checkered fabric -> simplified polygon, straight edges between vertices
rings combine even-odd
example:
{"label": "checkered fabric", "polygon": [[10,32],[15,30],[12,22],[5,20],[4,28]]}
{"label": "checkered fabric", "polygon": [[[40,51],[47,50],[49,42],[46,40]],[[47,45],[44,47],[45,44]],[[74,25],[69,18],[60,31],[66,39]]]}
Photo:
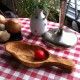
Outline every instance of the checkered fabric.
{"label": "checkered fabric", "polygon": [[[45,48],[51,53],[56,55],[60,57],[64,57],[75,61],[75,65],[72,73],[70,74],[63,72],[59,69],[53,66],[48,68],[43,67],[37,68],[28,68],[26,67],[22,64],[16,59],[7,52],[4,49],[4,44],[0,44],[0,80],[80,80],[80,34],[76,32],[75,33],[78,39],[78,41],[77,45],[76,45],[73,47],[69,49],[59,49],[54,47],[52,48],[46,46],[43,42],[42,37],[36,37],[31,34],[30,27],[30,22],[29,18],[18,18],[18,19],[20,22],[22,26],[21,31],[23,39],[23,41],[25,41],[33,44],[37,44]],[[56,26],[57,28],[59,24],[57,23],[53,23],[55,22],[48,21],[48,28],[49,30],[55,28]],[[65,26],[63,27],[67,29],[70,29]]]}

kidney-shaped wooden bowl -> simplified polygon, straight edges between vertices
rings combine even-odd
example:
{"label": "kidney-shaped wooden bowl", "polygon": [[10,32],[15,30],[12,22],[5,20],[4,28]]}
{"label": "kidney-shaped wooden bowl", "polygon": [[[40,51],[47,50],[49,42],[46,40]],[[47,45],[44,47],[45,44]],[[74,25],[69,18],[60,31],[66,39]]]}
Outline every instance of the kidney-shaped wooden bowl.
{"label": "kidney-shaped wooden bowl", "polygon": [[[72,60],[61,58],[55,56],[50,53],[45,49],[44,48],[37,45],[32,44],[21,41],[15,41],[11,42],[7,42],[5,45],[5,47],[6,51],[7,51],[15,57],[23,64],[28,67],[33,67],[48,66],[55,66],[60,68],[64,70],[69,73],[71,73],[73,69],[74,65],[74,62]],[[35,57],[35,51],[39,49],[39,50],[43,50],[46,56],[44,59],[40,60],[36,60]]]}

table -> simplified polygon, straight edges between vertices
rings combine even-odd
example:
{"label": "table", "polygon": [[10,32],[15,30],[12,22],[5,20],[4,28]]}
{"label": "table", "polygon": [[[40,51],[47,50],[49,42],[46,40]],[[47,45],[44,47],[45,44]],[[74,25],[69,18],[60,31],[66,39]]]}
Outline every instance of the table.
{"label": "table", "polygon": [[[69,49],[58,49],[54,47],[52,48],[46,46],[43,42],[42,37],[36,37],[31,34],[30,27],[30,19],[28,18],[18,18],[18,19],[20,22],[22,26],[21,31],[23,37],[23,41],[29,42],[34,44],[34,43],[39,45],[45,48],[51,53],[56,55],[60,57],[64,57],[75,61],[75,65],[72,73],[71,74],[65,73],[58,69],[54,67],[44,68],[45,67],[37,68],[28,68],[26,67],[22,64],[16,59],[7,52],[4,49],[4,44],[0,44],[0,80],[10,80],[8,79],[13,80],[54,80],[52,79],[57,80],[80,80],[80,34],[72,30],[76,35],[78,39],[78,43],[73,47]],[[52,29],[56,27],[58,27],[59,24],[57,23],[53,23],[55,22],[48,21],[48,29]],[[67,28],[68,29],[65,25],[64,28]]]}

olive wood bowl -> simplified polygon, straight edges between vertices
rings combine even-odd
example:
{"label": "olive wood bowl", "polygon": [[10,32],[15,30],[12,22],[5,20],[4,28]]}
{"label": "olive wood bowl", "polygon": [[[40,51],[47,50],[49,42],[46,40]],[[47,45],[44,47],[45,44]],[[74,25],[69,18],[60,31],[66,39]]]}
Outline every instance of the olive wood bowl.
{"label": "olive wood bowl", "polygon": [[[11,41],[13,42],[9,42],[5,43],[5,50],[11,54],[15,57],[23,64],[28,67],[33,67],[48,66],[55,66],[62,69],[63,71],[64,69],[67,73],[71,73],[73,69],[75,63],[74,62],[74,61],[67,59],[58,57],[48,52],[47,50],[40,46],[34,44],[26,43],[28,42],[18,41]],[[46,56],[44,59],[40,60],[36,60],[35,57],[35,51],[39,49],[42,50],[43,50]]]}

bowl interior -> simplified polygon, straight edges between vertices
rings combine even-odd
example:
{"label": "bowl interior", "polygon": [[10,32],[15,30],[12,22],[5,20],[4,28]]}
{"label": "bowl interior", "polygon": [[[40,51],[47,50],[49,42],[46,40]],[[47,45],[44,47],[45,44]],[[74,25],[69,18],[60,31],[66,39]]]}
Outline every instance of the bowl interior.
{"label": "bowl interior", "polygon": [[[27,62],[27,61],[30,62],[40,62],[48,59],[49,55],[48,51],[41,47],[37,45],[30,44],[25,42],[20,42],[22,41],[18,42],[20,41],[16,41],[14,42],[10,42],[6,44],[6,50],[16,57],[22,61]],[[40,60],[36,60],[35,57],[35,51],[39,49],[42,50],[43,50],[46,55],[46,57],[44,59]]]}

